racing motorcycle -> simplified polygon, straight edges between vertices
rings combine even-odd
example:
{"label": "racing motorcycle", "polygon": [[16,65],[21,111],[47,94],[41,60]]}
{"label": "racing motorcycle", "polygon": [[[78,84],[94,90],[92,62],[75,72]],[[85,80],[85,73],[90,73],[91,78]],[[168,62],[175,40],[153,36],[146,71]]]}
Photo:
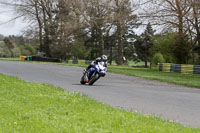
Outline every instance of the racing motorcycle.
{"label": "racing motorcycle", "polygon": [[104,77],[106,73],[107,69],[104,64],[104,62],[99,62],[96,64],[87,71],[85,71],[83,72],[83,76],[81,78],[80,82],[81,84],[85,84],[88,83],[89,85],[93,85],[100,77]]}

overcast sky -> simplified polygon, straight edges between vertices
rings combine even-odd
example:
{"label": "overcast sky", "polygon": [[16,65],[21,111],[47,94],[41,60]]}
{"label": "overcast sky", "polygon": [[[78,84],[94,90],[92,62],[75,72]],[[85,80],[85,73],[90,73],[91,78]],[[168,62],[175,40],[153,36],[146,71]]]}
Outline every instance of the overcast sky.
{"label": "overcast sky", "polygon": [[[10,8],[0,5],[0,34],[7,36],[10,35],[21,35],[24,28],[26,28],[27,24],[21,20],[19,18],[18,20],[7,23],[5,22],[7,22],[13,18],[15,17],[14,14],[14,13],[11,8]],[[5,23],[7,24],[4,24]]]}

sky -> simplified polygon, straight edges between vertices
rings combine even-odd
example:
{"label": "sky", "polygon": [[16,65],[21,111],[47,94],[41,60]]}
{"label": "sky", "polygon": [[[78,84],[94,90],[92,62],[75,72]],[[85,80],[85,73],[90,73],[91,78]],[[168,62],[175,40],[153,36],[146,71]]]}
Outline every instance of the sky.
{"label": "sky", "polygon": [[22,35],[23,31],[22,33],[23,29],[25,29],[27,25],[25,22],[22,21],[24,20],[20,19],[7,23],[8,21],[15,17],[14,12],[12,9],[12,8],[7,7],[0,5],[0,34],[5,35],[3,36],[14,35]]}

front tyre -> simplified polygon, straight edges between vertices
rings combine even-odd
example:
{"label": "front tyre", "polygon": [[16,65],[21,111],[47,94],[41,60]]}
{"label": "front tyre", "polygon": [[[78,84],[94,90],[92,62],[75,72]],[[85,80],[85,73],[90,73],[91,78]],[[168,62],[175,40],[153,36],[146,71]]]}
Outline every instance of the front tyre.
{"label": "front tyre", "polygon": [[86,82],[84,80],[84,75],[83,75],[80,81],[81,84],[85,84]]}
{"label": "front tyre", "polygon": [[98,73],[97,72],[91,79],[89,83],[89,85],[93,85],[95,81],[96,82],[100,77]]}

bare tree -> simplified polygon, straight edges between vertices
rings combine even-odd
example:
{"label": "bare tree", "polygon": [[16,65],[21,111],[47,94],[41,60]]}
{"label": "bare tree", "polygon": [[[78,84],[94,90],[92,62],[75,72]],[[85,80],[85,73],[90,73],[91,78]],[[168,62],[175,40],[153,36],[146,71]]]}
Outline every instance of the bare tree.
{"label": "bare tree", "polygon": [[178,36],[174,39],[176,39],[176,45],[174,53],[176,56],[179,63],[187,63],[191,49],[192,48],[189,44],[188,35],[190,28],[187,22],[188,22],[188,17],[190,14],[192,9],[191,4],[191,2],[187,0],[158,0],[156,1],[152,0],[151,3],[147,3],[151,5],[150,8],[146,9],[145,13],[143,17],[148,18],[148,20],[157,25],[161,25],[162,29],[166,29],[169,31],[174,31],[178,33]]}
{"label": "bare tree", "polygon": [[91,41],[95,47],[99,49],[99,50],[95,51],[98,53],[95,53],[97,57],[98,56],[101,55],[105,53],[105,49],[104,38],[105,34],[111,25],[110,26],[111,19],[110,15],[111,15],[110,5],[112,0],[101,0],[97,1],[91,0],[77,0],[73,2],[74,8],[75,13],[76,13],[81,21],[82,22],[85,24],[85,28],[87,29],[89,37],[90,35],[91,37]]}
{"label": "bare tree", "polygon": [[124,52],[124,44],[126,40],[125,35],[126,34],[130,31],[128,30],[133,30],[134,27],[137,26],[137,16],[138,15],[134,14],[135,8],[133,5],[136,3],[131,3],[131,1],[129,0],[114,0],[113,3],[113,22],[116,26],[117,40],[118,57],[117,62],[119,65],[123,65],[125,63]]}
{"label": "bare tree", "polygon": [[[77,34],[83,31],[87,38],[92,42],[93,52],[94,53],[93,57],[105,54],[105,40],[109,40],[111,38],[117,40],[115,44],[118,50],[117,54],[119,55],[118,59],[120,64],[124,64],[124,44],[127,40],[126,36],[135,24],[137,17],[133,12],[132,6],[134,1],[128,0],[100,0],[98,1],[90,0],[33,0],[16,0],[4,2],[4,4],[11,6],[15,9],[17,15],[22,17],[26,20],[29,21],[33,28],[37,30],[40,44],[40,51],[45,52],[47,56],[53,56],[60,51],[64,50],[63,54],[69,50],[69,46],[73,43],[76,38]],[[106,45],[111,46],[107,43],[110,41],[107,41]]]}
{"label": "bare tree", "polygon": [[[187,16],[187,21],[189,26],[188,26],[190,30],[189,33],[190,37],[191,35],[191,40],[195,40],[191,42],[193,43],[194,47],[197,43],[197,48],[193,48],[194,50],[197,49],[198,55],[198,59],[199,57],[198,61],[200,62],[200,13],[199,15],[200,9],[200,1],[196,0],[190,0],[190,6],[191,8],[190,15]],[[193,61],[194,63],[194,58]]]}

